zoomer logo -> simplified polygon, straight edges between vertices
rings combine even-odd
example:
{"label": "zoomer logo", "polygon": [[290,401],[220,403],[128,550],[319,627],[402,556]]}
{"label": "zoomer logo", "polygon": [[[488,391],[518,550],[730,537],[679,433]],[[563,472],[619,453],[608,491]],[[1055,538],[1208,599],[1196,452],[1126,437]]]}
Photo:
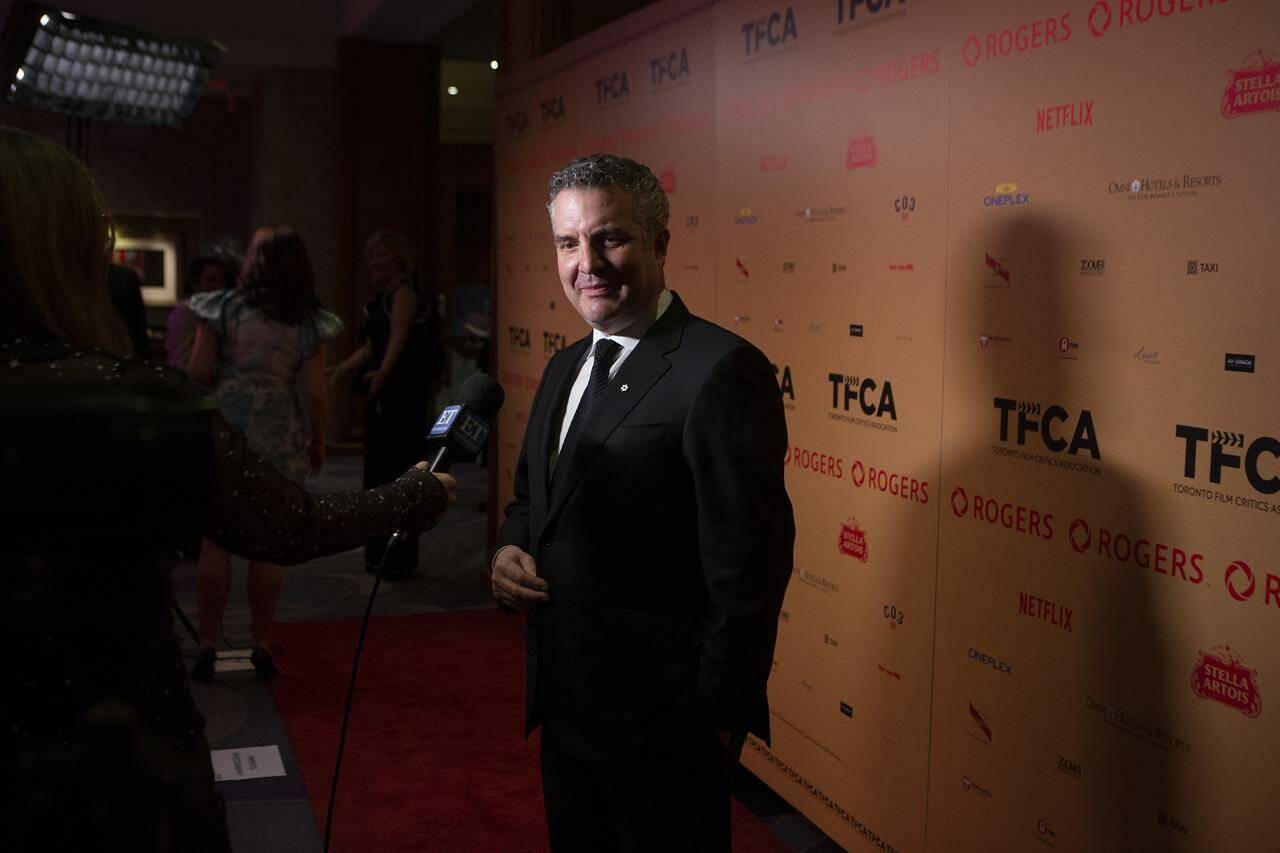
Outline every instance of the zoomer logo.
{"label": "zoomer logo", "polygon": [[1093,126],[1093,100],[1083,100],[1064,104],[1060,104],[1037,109],[1036,116],[1036,133],[1042,133],[1066,127]]}
{"label": "zoomer logo", "polygon": [[597,106],[610,106],[628,101],[630,92],[626,69],[605,76],[595,81],[597,101]]}
{"label": "zoomer logo", "polygon": [[827,377],[832,387],[832,410],[848,413],[855,404],[864,416],[880,419],[887,417],[893,421],[897,421],[897,416],[891,380],[878,381],[874,378],[840,374],[832,372]]}
{"label": "zoomer logo", "polygon": [[1013,182],[1003,182],[995,186],[993,193],[984,196],[983,203],[985,207],[1023,206],[1030,203],[1029,192],[1018,192],[1018,185]]}
{"label": "zoomer logo", "polygon": [[1105,276],[1105,259],[1100,258],[1094,259],[1082,259],[1080,262],[1080,269],[1079,274],[1082,276],[1100,277]]}
{"label": "zoomer logo", "polygon": [[[1242,470],[1249,485],[1257,492],[1264,495],[1273,495],[1280,491],[1280,474],[1268,475],[1268,471],[1275,470],[1276,460],[1280,460],[1280,441],[1274,437],[1263,435],[1249,441],[1245,434],[1228,431],[1213,431],[1197,426],[1178,424],[1175,428],[1175,435],[1184,440],[1184,478],[1193,480],[1197,478],[1200,446],[1208,444],[1209,450],[1208,480],[1215,485],[1221,484],[1224,469]],[[1271,459],[1264,462],[1264,456]]]}
{"label": "zoomer logo", "polygon": [[838,546],[840,553],[854,558],[864,563],[868,562],[869,554],[866,532],[860,527],[856,519],[851,517],[841,524],[839,535]]}
{"label": "zoomer logo", "polygon": [[[836,22],[837,28],[859,29],[870,24],[879,23],[906,15],[905,0],[898,0],[894,9],[894,0],[837,0],[837,15]],[[861,19],[857,16],[861,7],[862,13]]]}
{"label": "zoomer logo", "polygon": [[1246,59],[1240,68],[1229,71],[1229,82],[1221,100],[1221,112],[1224,118],[1233,119],[1243,116],[1271,111],[1280,111],[1280,64],[1274,55],[1259,51]]}
{"label": "zoomer logo", "polygon": [[665,89],[686,81],[690,74],[690,69],[687,49],[683,47],[666,55],[662,55],[649,59],[649,65],[651,76],[650,86],[654,90]]}
{"label": "zoomer logo", "polygon": [[1078,762],[1063,756],[1059,755],[1057,763],[1058,770],[1068,776],[1078,780],[1082,774],[1082,767]]}
{"label": "zoomer logo", "polygon": [[792,47],[798,37],[795,12],[793,7],[787,7],[785,11],[775,10],[768,15],[745,22],[741,27],[744,38],[744,53],[748,59],[756,58],[763,51],[773,52],[790,42]]}
{"label": "zoomer logo", "polygon": [[557,95],[540,102],[540,109],[541,125],[545,127],[561,123],[565,119],[566,112],[564,99],[562,95]]}
{"label": "zoomer logo", "polygon": [[966,66],[972,68],[983,60],[991,61],[1009,56],[1016,53],[1024,53],[1068,41],[1071,36],[1071,12],[1059,16],[1033,20],[981,35],[971,34],[962,46],[962,58]]}
{"label": "zoomer logo", "polygon": [[[1074,456],[1085,450],[1095,460],[1101,459],[1092,412],[1083,408],[1075,419],[1074,427],[1070,427],[1071,416],[1066,409],[1058,405],[1043,406],[1043,415],[1041,404],[996,397],[993,406],[1000,411],[1000,442],[1007,444],[1010,440],[1010,428],[1011,419],[1016,421],[1017,428],[1015,441],[1018,446],[1027,446],[1029,436],[1035,435],[1043,447],[1054,454],[1066,453]],[[1071,437],[1067,440],[1065,429],[1071,429]],[[1058,424],[1062,425],[1063,429],[1059,431]]]}
{"label": "zoomer logo", "polygon": [[1196,696],[1222,704],[1250,718],[1257,718],[1261,712],[1261,703],[1257,683],[1257,671],[1244,665],[1243,658],[1228,646],[1219,646],[1207,651],[1200,651],[1192,677],[1192,690]]}

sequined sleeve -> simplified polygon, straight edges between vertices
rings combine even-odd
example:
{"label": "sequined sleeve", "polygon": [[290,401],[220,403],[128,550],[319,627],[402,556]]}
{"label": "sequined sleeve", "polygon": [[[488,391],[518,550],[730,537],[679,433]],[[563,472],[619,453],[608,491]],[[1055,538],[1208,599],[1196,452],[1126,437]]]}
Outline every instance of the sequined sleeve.
{"label": "sequined sleeve", "polygon": [[412,469],[391,483],[362,492],[312,493],[292,482],[251,451],[244,438],[219,415],[214,414],[213,498],[204,534],[220,545],[245,558],[289,565],[354,548],[398,529],[416,533],[429,527],[447,506],[447,492],[427,471]]}

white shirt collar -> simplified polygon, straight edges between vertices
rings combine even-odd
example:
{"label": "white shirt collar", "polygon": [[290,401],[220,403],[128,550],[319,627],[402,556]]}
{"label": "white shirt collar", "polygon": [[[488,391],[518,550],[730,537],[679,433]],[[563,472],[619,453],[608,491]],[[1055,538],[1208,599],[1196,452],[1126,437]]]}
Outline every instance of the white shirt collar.
{"label": "white shirt collar", "polygon": [[[672,300],[672,294],[670,290],[664,288],[659,295],[657,302],[657,311],[652,323],[647,326],[636,336],[618,334],[614,335],[608,335],[597,329],[593,329],[592,344],[592,352],[594,349],[595,343],[604,338],[608,338],[623,347],[623,351],[620,356],[626,355],[637,346],[642,336],[665,312],[670,307]],[[620,363],[621,357],[616,362]]]}

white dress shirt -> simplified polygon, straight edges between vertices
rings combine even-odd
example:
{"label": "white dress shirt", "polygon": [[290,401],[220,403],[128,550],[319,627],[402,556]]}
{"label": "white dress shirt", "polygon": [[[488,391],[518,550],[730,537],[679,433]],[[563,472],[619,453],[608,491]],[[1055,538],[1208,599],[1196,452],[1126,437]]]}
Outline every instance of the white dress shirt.
{"label": "white dress shirt", "polygon": [[[617,355],[610,368],[609,379],[613,380],[623,363],[638,344],[641,337],[649,326],[645,326],[636,337],[620,334],[611,336],[594,329],[590,350],[590,354],[580,368],[570,392],[560,429],[556,452],[550,461],[552,471],[589,381],[594,363],[594,348],[596,343],[603,338],[608,338],[622,347],[621,352]],[[653,323],[662,316],[670,305],[672,300],[671,292],[665,289],[660,293],[657,303],[657,311]]]}

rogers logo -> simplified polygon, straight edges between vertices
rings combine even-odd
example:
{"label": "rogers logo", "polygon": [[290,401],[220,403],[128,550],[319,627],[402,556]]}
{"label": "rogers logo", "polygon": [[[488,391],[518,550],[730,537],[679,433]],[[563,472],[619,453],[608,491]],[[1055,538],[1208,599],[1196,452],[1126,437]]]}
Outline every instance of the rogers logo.
{"label": "rogers logo", "polygon": [[[1252,597],[1256,589],[1256,579],[1250,566],[1242,561],[1234,561],[1228,567],[1225,573],[1225,583],[1228,591],[1232,598],[1239,602],[1247,601]],[[1247,585],[1242,587],[1236,582],[1236,577],[1243,572],[1244,581]]]}
{"label": "rogers logo", "polygon": [[975,493],[970,500],[963,487],[958,487],[951,493],[951,507],[957,517],[964,517],[993,526],[1001,526],[1011,531],[1047,541],[1054,540],[1053,514],[1015,503],[986,497]]}
{"label": "rogers logo", "polygon": [[855,487],[863,487],[865,482],[865,488],[926,506],[929,501],[929,483],[896,471],[888,471],[869,464],[865,465],[861,460],[855,460],[850,471],[850,477]]}
{"label": "rogers logo", "polygon": [[966,40],[962,48],[962,58],[966,66],[972,68],[984,59],[989,61],[1006,57],[1016,53],[1024,53],[1067,41],[1071,38],[1070,11],[1059,16],[1039,19],[987,33],[982,37],[972,33]]}
{"label": "rogers logo", "polygon": [[1112,24],[1112,14],[1109,3],[1105,0],[1098,0],[1090,10],[1088,17],[1088,26],[1091,33],[1094,37],[1100,37],[1105,34]]}
{"label": "rogers logo", "polygon": [[1088,525],[1083,519],[1075,519],[1071,525],[1069,531],[1069,540],[1074,550],[1078,553],[1085,553],[1090,547],[1092,540],[1092,534]]}
{"label": "rogers logo", "polygon": [[953,491],[950,501],[953,512],[957,517],[964,517],[968,509],[968,497],[963,487],[956,487]]}

